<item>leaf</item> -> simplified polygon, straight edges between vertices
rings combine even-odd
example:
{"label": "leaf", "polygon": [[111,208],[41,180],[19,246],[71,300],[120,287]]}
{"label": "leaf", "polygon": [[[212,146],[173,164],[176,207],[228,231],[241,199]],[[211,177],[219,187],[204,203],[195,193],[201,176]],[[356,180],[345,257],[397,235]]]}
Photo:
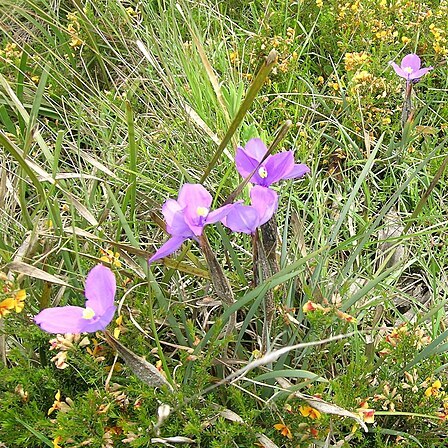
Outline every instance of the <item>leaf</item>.
{"label": "leaf", "polygon": [[71,287],[70,285],[57,277],[42,270],[36,267],[20,261],[14,261],[8,264],[7,264],[6,268],[12,271],[21,273],[30,277],[37,278],[54,284],[58,284],[64,286]]}
{"label": "leaf", "polygon": [[128,366],[137,377],[146,384],[152,387],[158,387],[167,386],[172,393],[173,389],[171,385],[159,371],[156,367],[141,357],[137,355],[112,336],[111,333],[106,330],[105,332],[106,340],[110,346],[118,352],[118,353],[124,360]]}

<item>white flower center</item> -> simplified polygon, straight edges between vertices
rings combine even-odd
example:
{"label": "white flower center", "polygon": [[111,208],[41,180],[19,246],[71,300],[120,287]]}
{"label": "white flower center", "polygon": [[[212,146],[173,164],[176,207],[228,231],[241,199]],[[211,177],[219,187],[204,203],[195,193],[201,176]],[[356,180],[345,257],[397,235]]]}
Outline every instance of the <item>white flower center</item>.
{"label": "white flower center", "polygon": [[86,307],[83,312],[82,317],[82,318],[87,320],[92,319],[95,315],[95,311],[92,309],[88,307]]}
{"label": "white flower center", "polygon": [[406,73],[411,74],[413,73],[413,69],[410,67],[406,67],[402,70]]}
{"label": "white flower center", "polygon": [[206,207],[199,206],[196,211],[197,215],[201,217],[206,217],[208,215],[209,211]]}
{"label": "white flower center", "polygon": [[258,171],[259,176],[263,179],[267,178],[268,174],[268,173],[265,167],[260,167]]}

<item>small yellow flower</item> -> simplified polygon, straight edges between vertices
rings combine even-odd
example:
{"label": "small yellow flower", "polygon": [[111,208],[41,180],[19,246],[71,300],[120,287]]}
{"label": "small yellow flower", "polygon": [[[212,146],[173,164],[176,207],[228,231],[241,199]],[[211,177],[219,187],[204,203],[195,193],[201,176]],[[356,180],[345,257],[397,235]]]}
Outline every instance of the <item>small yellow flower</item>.
{"label": "small yellow flower", "polygon": [[316,0],[316,6],[320,8],[324,7],[323,6],[323,0]]}
{"label": "small yellow flower", "polygon": [[306,406],[301,406],[300,405],[299,410],[302,415],[302,416],[311,418],[312,419],[320,419],[321,415],[321,413],[316,409],[315,409],[308,405],[304,405]]}
{"label": "small yellow flower", "polygon": [[119,260],[120,254],[117,252],[114,253],[112,250],[101,250],[102,254],[103,254],[100,258],[100,260],[110,264],[110,265],[114,266],[118,268],[121,268],[122,264]]}
{"label": "small yellow flower", "polygon": [[60,444],[59,446],[59,442],[63,441],[61,436],[57,436],[53,441],[52,444],[53,442],[53,448],[62,448]]}
{"label": "small yellow flower", "polygon": [[238,51],[233,51],[229,53],[229,58],[231,63],[234,64],[238,62],[239,60],[239,56]]}
{"label": "small yellow flower", "polygon": [[339,310],[337,310],[336,313],[337,317],[350,323],[355,323],[357,322],[356,318],[346,313]]}
{"label": "small yellow flower", "polygon": [[321,311],[325,313],[328,310],[321,305],[313,302],[311,301],[307,301],[303,306],[302,310],[305,313],[317,311]]}
{"label": "small yellow flower", "polygon": [[15,305],[15,309],[16,313],[18,313],[22,311],[24,307],[24,299],[25,301],[27,295],[25,290],[21,289],[15,294],[14,299]]}
{"label": "small yellow flower", "polygon": [[273,425],[275,426],[273,427],[282,433],[281,434],[289,439],[291,439],[293,438],[292,433],[288,426],[285,425],[281,423]]}
{"label": "small yellow flower", "polygon": [[375,410],[370,408],[367,401],[362,401],[360,404],[360,408],[357,409],[357,411],[360,416],[363,420],[364,422],[369,423],[374,423],[374,416]]}
{"label": "small yellow flower", "polygon": [[425,392],[425,396],[428,397],[428,398],[432,396],[437,397],[439,394],[439,390],[441,389],[442,385],[440,381],[441,380],[435,380],[437,381],[433,382],[431,386],[427,388]]}
{"label": "small yellow flower", "polygon": [[56,410],[63,412],[67,412],[73,404],[73,402],[70,398],[66,397],[66,402],[62,401],[60,401],[61,397],[61,394],[59,389],[55,395],[55,399],[53,404],[49,410],[48,411],[47,415],[49,415]]}

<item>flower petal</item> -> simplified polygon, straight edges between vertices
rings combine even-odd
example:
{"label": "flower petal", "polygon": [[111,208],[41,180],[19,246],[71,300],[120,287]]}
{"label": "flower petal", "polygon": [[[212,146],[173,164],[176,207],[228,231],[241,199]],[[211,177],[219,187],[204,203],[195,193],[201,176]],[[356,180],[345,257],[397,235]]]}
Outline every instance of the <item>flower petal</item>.
{"label": "flower petal", "polygon": [[258,162],[260,162],[268,150],[268,149],[264,143],[260,138],[251,138],[246,144],[244,148],[244,152],[250,157],[254,159]]}
{"label": "flower petal", "polygon": [[155,254],[148,260],[148,265],[155,261],[159,259],[163,258],[171,254],[180,248],[182,244],[187,238],[180,236],[173,236],[161,246]]}
{"label": "flower petal", "polygon": [[164,216],[166,223],[166,229],[169,234],[177,236],[182,236],[189,237],[193,235],[191,230],[185,221],[185,218],[183,209],[177,201],[172,199],[168,199],[162,207],[162,213]]}
{"label": "flower petal", "polygon": [[200,184],[191,184],[187,183],[182,186],[179,192],[177,203],[184,209],[187,207],[196,209],[197,207],[201,207],[210,208],[212,201],[212,197],[208,191]]}
{"label": "flower petal", "polygon": [[272,156],[266,161],[265,166],[267,172],[267,176],[264,180],[260,185],[267,187],[276,182],[284,178],[293,170],[294,166],[294,157],[292,151],[285,151]]}
{"label": "flower petal", "polygon": [[253,207],[240,204],[234,204],[230,212],[222,219],[222,223],[233,231],[236,232],[240,232],[250,234],[254,233],[258,225],[259,219],[257,210]]}
{"label": "flower petal", "polygon": [[411,68],[412,72],[418,71],[420,69],[421,65],[421,61],[418,55],[414,54],[407,54],[402,60],[401,64],[401,68],[404,72],[406,68]]}
{"label": "flower petal", "polygon": [[394,69],[397,75],[405,79],[408,79],[408,73],[404,72],[395,62],[391,61],[389,63]]}
{"label": "flower petal", "polygon": [[39,325],[43,331],[51,333],[73,333],[78,334],[84,332],[87,320],[82,318],[85,308],[74,306],[66,306],[62,307],[48,308],[43,310],[38,314],[34,318],[35,323]]}
{"label": "flower petal", "polygon": [[416,80],[420,78],[426,74],[431,70],[434,68],[432,67],[426,67],[428,68],[423,68],[412,73],[409,77],[410,80]]}
{"label": "flower petal", "polygon": [[258,217],[258,221],[257,226],[260,226],[268,221],[274,214],[278,207],[278,197],[277,193],[273,190],[264,187],[258,186],[254,186],[250,192],[251,201],[253,208],[257,211]]}
{"label": "flower petal", "polygon": [[310,168],[307,165],[303,164],[294,164],[292,171],[285,176],[283,176],[283,179],[287,179],[300,178],[304,176],[310,172]]}
{"label": "flower petal", "polygon": [[88,273],[85,284],[85,295],[87,299],[86,306],[94,310],[97,316],[102,316],[108,310],[114,306],[114,300],[116,289],[116,281],[113,272],[108,268],[100,264],[96,266]]}
{"label": "flower petal", "polygon": [[205,225],[212,224],[218,222],[230,212],[234,206],[234,204],[228,204],[213,211],[209,213],[205,221]]}
{"label": "flower petal", "polygon": [[[249,156],[243,148],[238,147],[236,152],[235,159],[236,168],[240,175],[244,178],[248,177],[252,172],[258,165],[260,163],[256,159]],[[251,180],[257,177],[254,175]]]}

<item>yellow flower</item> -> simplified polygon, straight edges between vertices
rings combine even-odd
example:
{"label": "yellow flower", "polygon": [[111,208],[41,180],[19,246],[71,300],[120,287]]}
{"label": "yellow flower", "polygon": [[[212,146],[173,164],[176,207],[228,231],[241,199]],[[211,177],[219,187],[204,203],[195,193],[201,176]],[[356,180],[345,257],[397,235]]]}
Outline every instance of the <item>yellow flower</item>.
{"label": "yellow flower", "polygon": [[67,412],[73,404],[72,400],[68,397],[66,398],[66,402],[60,401],[61,395],[60,391],[59,389],[55,395],[55,400],[52,406],[51,407],[48,411],[47,415],[49,415],[56,410],[63,412]]}
{"label": "yellow flower", "polygon": [[321,305],[313,302],[311,301],[307,301],[303,306],[304,307],[302,309],[304,313],[318,311],[327,312],[328,310]]}
{"label": "yellow flower", "polygon": [[437,397],[442,386],[440,380],[435,380],[437,381],[433,382],[431,386],[426,389],[425,394],[426,397],[430,397],[432,396]]}
{"label": "yellow flower", "polygon": [[320,8],[324,7],[323,6],[323,0],[316,0],[316,5]]}
{"label": "yellow flower", "polygon": [[302,415],[302,416],[311,418],[312,419],[320,419],[321,415],[321,413],[317,410],[308,405],[304,405],[306,406],[301,406],[300,405],[299,410]]}
{"label": "yellow flower", "polygon": [[53,448],[62,448],[59,444],[59,442],[63,441],[61,436],[57,436],[53,441],[52,444],[53,442]]}
{"label": "yellow flower", "polygon": [[10,313],[13,308],[14,310],[15,304],[14,299],[12,298],[8,298],[0,302],[0,317],[3,317]]}
{"label": "yellow flower", "polygon": [[15,309],[16,313],[18,313],[22,311],[24,307],[24,301],[27,295],[25,290],[21,289],[15,294],[14,299],[15,305]]}
{"label": "yellow flower", "polygon": [[110,264],[110,265],[114,266],[118,268],[121,268],[122,264],[119,260],[120,254],[117,252],[114,253],[112,250],[101,250],[102,254],[103,254],[100,258],[100,260]]}
{"label": "yellow flower", "polygon": [[357,409],[357,411],[360,416],[363,420],[364,422],[369,423],[374,423],[374,416],[375,410],[370,408],[367,401],[364,401],[360,403],[360,408]]}
{"label": "yellow flower", "polygon": [[289,439],[292,439],[293,437],[290,429],[285,425],[281,423],[273,425],[275,426],[273,427],[282,433],[281,434]]}

